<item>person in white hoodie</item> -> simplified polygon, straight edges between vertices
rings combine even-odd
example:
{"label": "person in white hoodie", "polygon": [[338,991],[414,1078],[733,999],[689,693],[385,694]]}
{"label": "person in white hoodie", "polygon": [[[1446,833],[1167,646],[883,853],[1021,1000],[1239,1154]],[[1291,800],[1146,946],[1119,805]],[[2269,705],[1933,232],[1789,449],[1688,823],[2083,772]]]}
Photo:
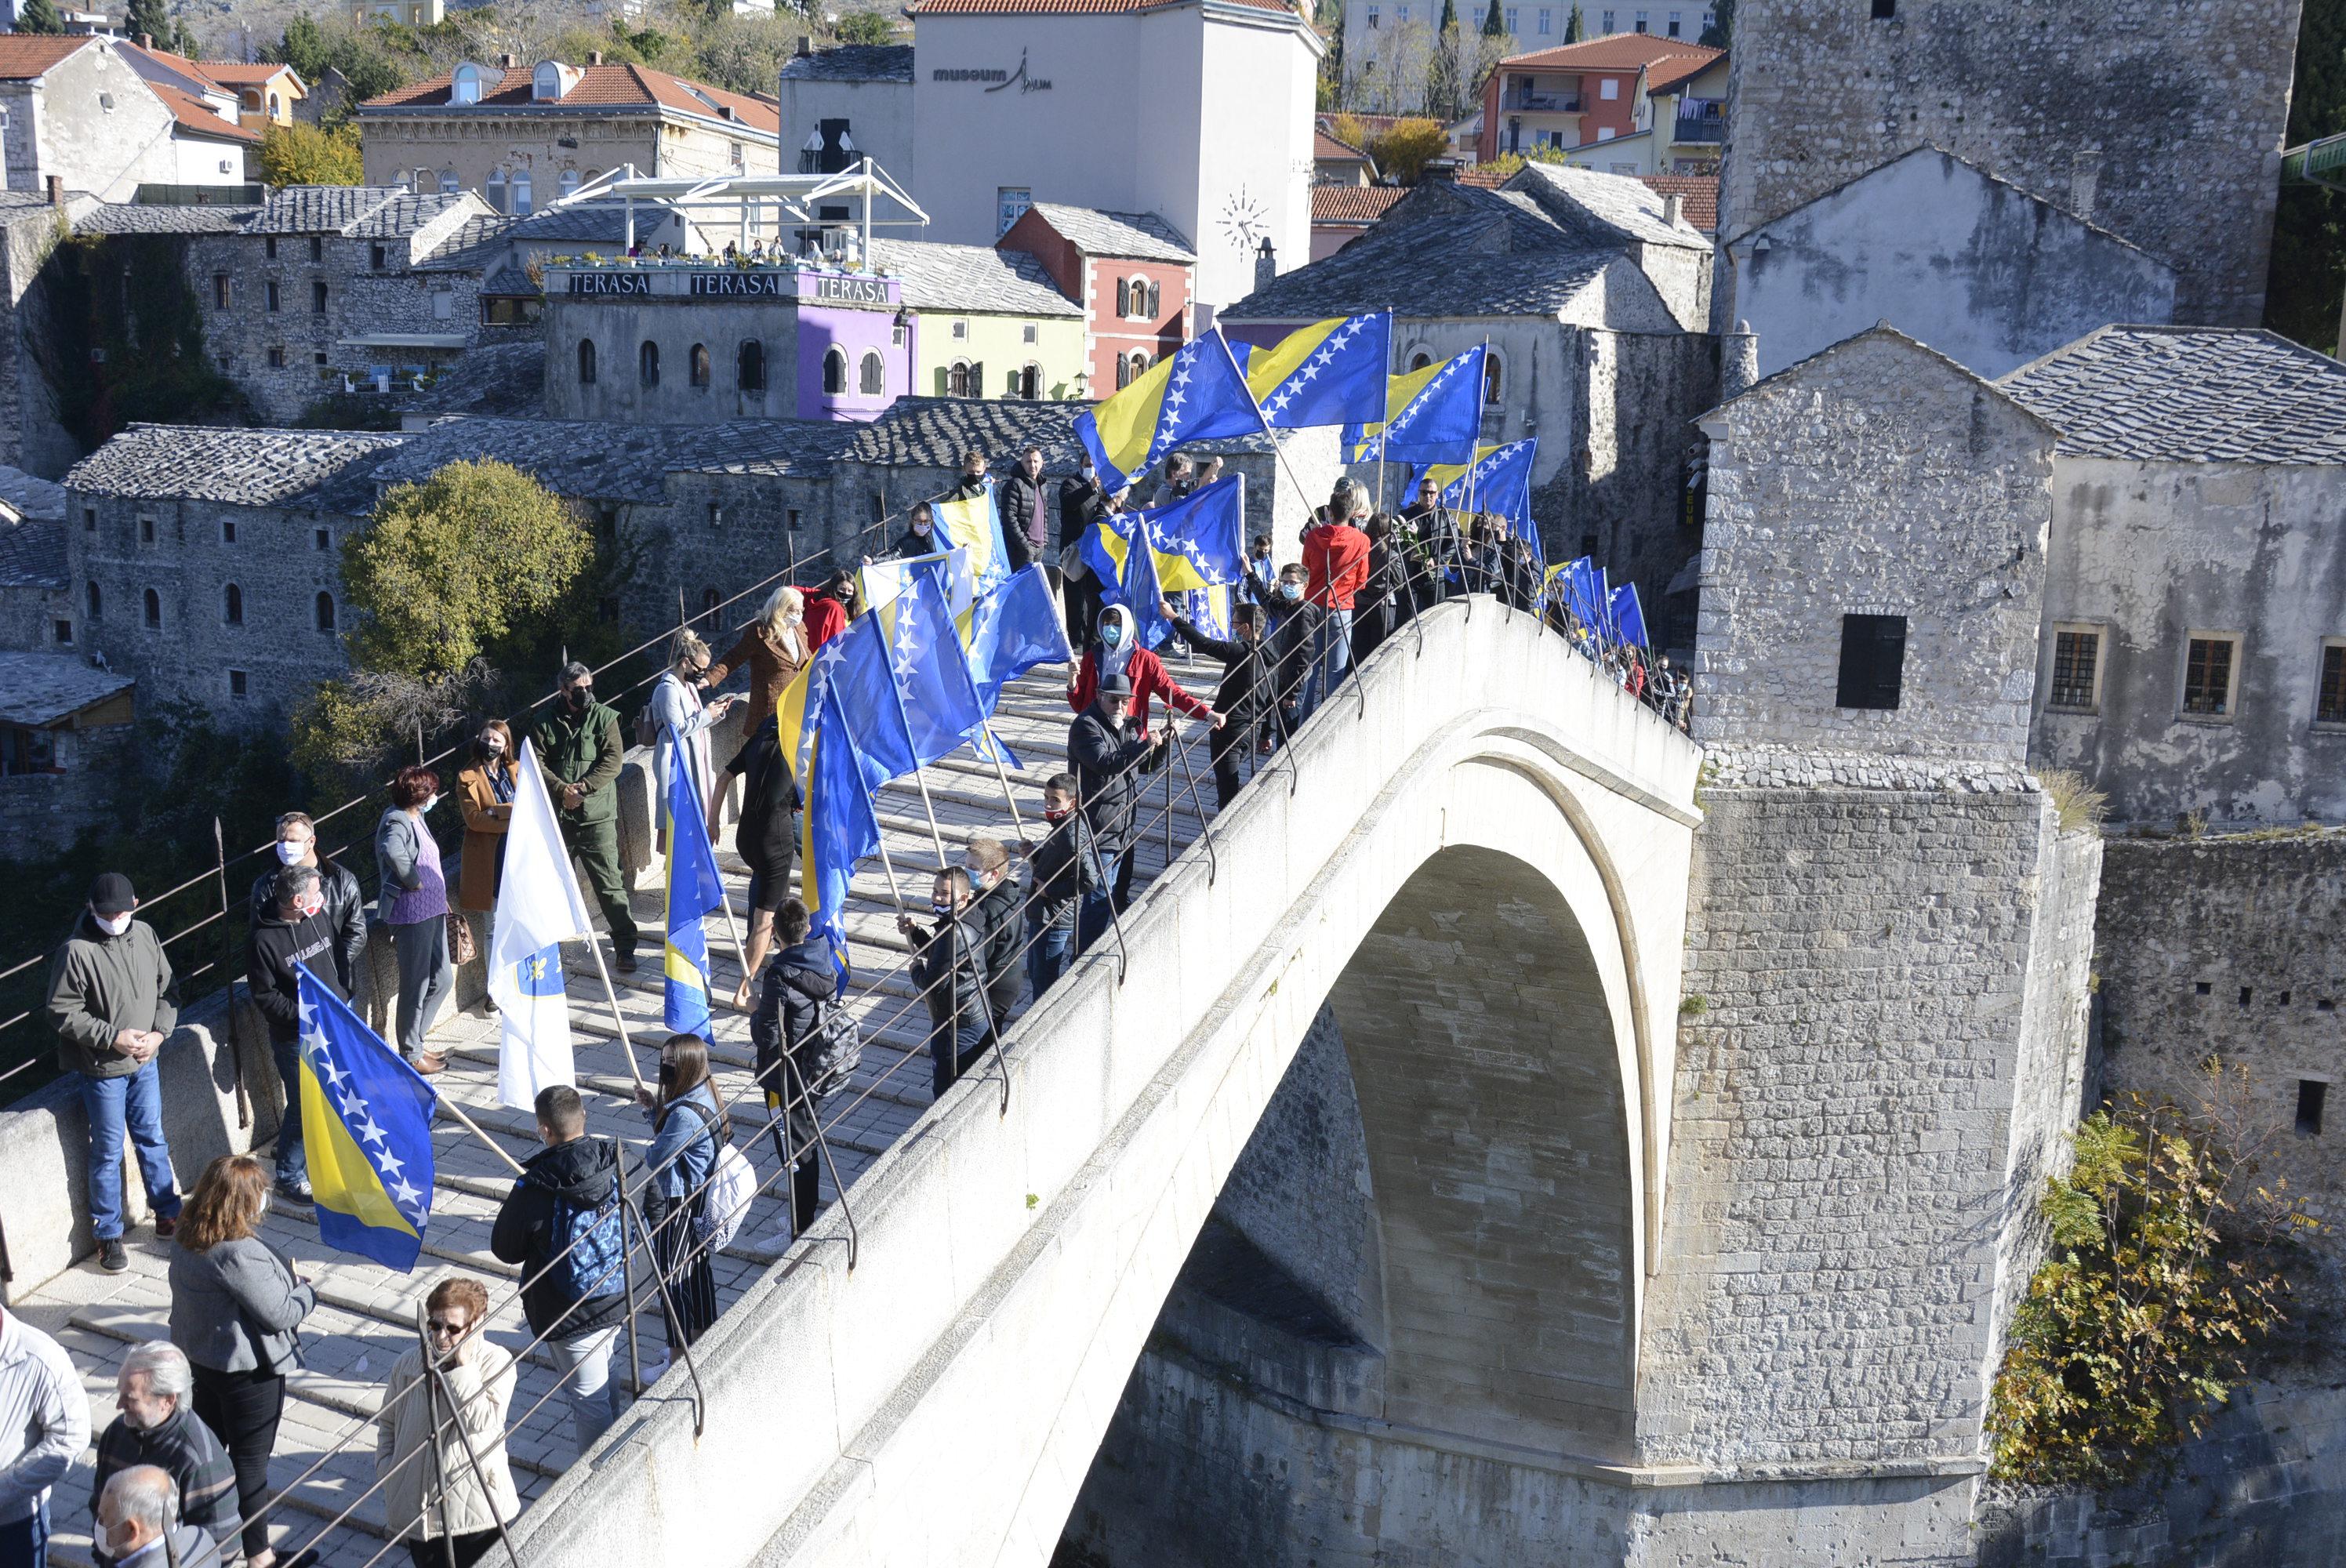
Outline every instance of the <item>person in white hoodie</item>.
{"label": "person in white hoodie", "polygon": [[0,1308],[0,1565],[36,1564],[46,1562],[49,1492],[89,1445],[91,1430],[87,1396],[66,1351],[54,1339],[13,1313]]}

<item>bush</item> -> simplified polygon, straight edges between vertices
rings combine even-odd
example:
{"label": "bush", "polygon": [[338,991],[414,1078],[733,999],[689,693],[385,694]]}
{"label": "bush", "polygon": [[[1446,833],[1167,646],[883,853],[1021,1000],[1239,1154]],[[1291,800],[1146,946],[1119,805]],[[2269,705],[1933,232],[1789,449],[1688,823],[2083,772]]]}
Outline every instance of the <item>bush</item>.
{"label": "bush", "polygon": [[1381,173],[1402,185],[1414,185],[1427,164],[1447,153],[1447,134],[1441,122],[1424,118],[1402,119],[1372,138],[1366,149]]}
{"label": "bush", "polygon": [[353,127],[326,129],[298,123],[291,125],[270,124],[263,132],[260,157],[263,178],[272,190],[293,185],[357,186],[364,182],[359,135]]}
{"label": "bush", "polygon": [[2107,793],[2094,789],[2082,775],[2071,770],[2051,770],[2040,774],[2039,783],[2055,809],[2062,831],[2097,830],[2107,811]]}
{"label": "bush", "polygon": [[2254,1154],[2271,1135],[2246,1123],[2246,1074],[2211,1062],[2206,1103],[2191,1111],[2136,1095],[2087,1118],[2077,1129],[2071,1173],[2049,1181],[2039,1203],[2052,1253],[2037,1269],[2015,1313],[1984,1422],[1995,1476],[2033,1484],[2118,1485],[2170,1461],[2178,1444],[2199,1433],[2249,1369],[2263,1339],[2284,1320],[2286,1241],[2314,1224],[2283,1188],[2255,1186]]}

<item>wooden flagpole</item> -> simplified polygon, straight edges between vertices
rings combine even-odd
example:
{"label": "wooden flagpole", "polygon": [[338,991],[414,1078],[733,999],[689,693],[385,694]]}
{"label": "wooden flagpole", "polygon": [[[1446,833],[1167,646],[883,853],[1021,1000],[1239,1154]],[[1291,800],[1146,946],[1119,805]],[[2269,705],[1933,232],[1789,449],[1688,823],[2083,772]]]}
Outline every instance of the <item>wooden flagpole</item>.
{"label": "wooden flagpole", "polygon": [[498,1144],[447,1095],[441,1095],[434,1104],[477,1137],[517,1175],[525,1174],[523,1166]]}
{"label": "wooden flagpole", "polygon": [[586,935],[586,943],[598,972],[620,1041],[629,1074],[638,1090],[647,1087],[634,1061],[632,1041],[607,965],[592,930]]}

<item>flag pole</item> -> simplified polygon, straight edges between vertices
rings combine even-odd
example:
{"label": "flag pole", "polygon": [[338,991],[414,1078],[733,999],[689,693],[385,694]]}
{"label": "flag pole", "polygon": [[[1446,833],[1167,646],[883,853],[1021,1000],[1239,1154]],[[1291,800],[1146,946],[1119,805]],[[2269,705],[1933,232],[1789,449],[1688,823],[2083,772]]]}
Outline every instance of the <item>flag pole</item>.
{"label": "flag pole", "polygon": [[476,1136],[517,1175],[525,1175],[524,1166],[498,1144],[450,1098],[444,1095],[435,1097],[435,1105]]}
{"label": "flag pole", "polygon": [[621,1044],[631,1079],[639,1090],[647,1087],[634,1061],[632,1041],[607,964],[600,951],[599,943],[591,931],[587,933],[586,944],[597,970]]}
{"label": "flag pole", "polygon": [[[886,829],[881,825],[878,836],[879,848],[892,898],[900,916],[907,912],[893,865],[886,842]],[[841,738],[848,744],[852,753],[857,750],[842,706],[836,708],[842,733]],[[872,809],[874,824],[879,827],[878,809],[868,786],[862,785],[860,767],[857,770],[859,787],[864,788],[868,807]],[[806,870],[811,870],[811,855],[806,857],[810,865],[801,871],[801,886],[803,891]],[[819,727],[815,744],[820,747],[822,738]],[[811,845],[811,821],[810,818],[808,844]],[[825,706],[830,706],[830,692],[825,692]],[[811,778],[814,770],[810,768]]]}
{"label": "flag pole", "polygon": [[993,745],[987,748],[1014,822],[1014,829],[1023,842],[1024,831],[1023,823],[1001,756],[1002,744],[997,737],[993,736],[989,728],[986,733]]}
{"label": "flag pole", "polygon": [[916,766],[913,773],[932,833],[933,846],[938,858],[940,870],[948,869],[948,860],[926,779],[924,767]]}
{"label": "flag pole", "polygon": [[[1305,506],[1307,527],[1315,507],[1291,467],[1275,433],[1270,425],[1260,405],[1250,391],[1248,402],[1257,414],[1260,426],[1269,441],[1279,470],[1286,474]],[[1245,375],[1239,368],[1227,339],[1217,327],[1212,331],[1242,387],[1247,384]]]}

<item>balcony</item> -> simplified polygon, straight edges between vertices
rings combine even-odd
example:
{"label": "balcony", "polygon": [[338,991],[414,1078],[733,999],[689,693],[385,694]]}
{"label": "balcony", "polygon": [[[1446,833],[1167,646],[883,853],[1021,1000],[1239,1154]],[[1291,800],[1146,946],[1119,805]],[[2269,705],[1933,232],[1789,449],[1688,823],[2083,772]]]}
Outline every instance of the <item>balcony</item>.
{"label": "balcony", "polygon": [[1681,104],[1676,121],[1673,141],[1679,144],[1721,144],[1725,138],[1726,124],[1723,103],[1713,100],[1695,100]]}
{"label": "balcony", "polygon": [[1502,104],[1503,110],[1515,111],[1575,113],[1584,112],[1582,101],[1578,97],[1556,94],[1540,94],[1519,89],[1507,95]]}

